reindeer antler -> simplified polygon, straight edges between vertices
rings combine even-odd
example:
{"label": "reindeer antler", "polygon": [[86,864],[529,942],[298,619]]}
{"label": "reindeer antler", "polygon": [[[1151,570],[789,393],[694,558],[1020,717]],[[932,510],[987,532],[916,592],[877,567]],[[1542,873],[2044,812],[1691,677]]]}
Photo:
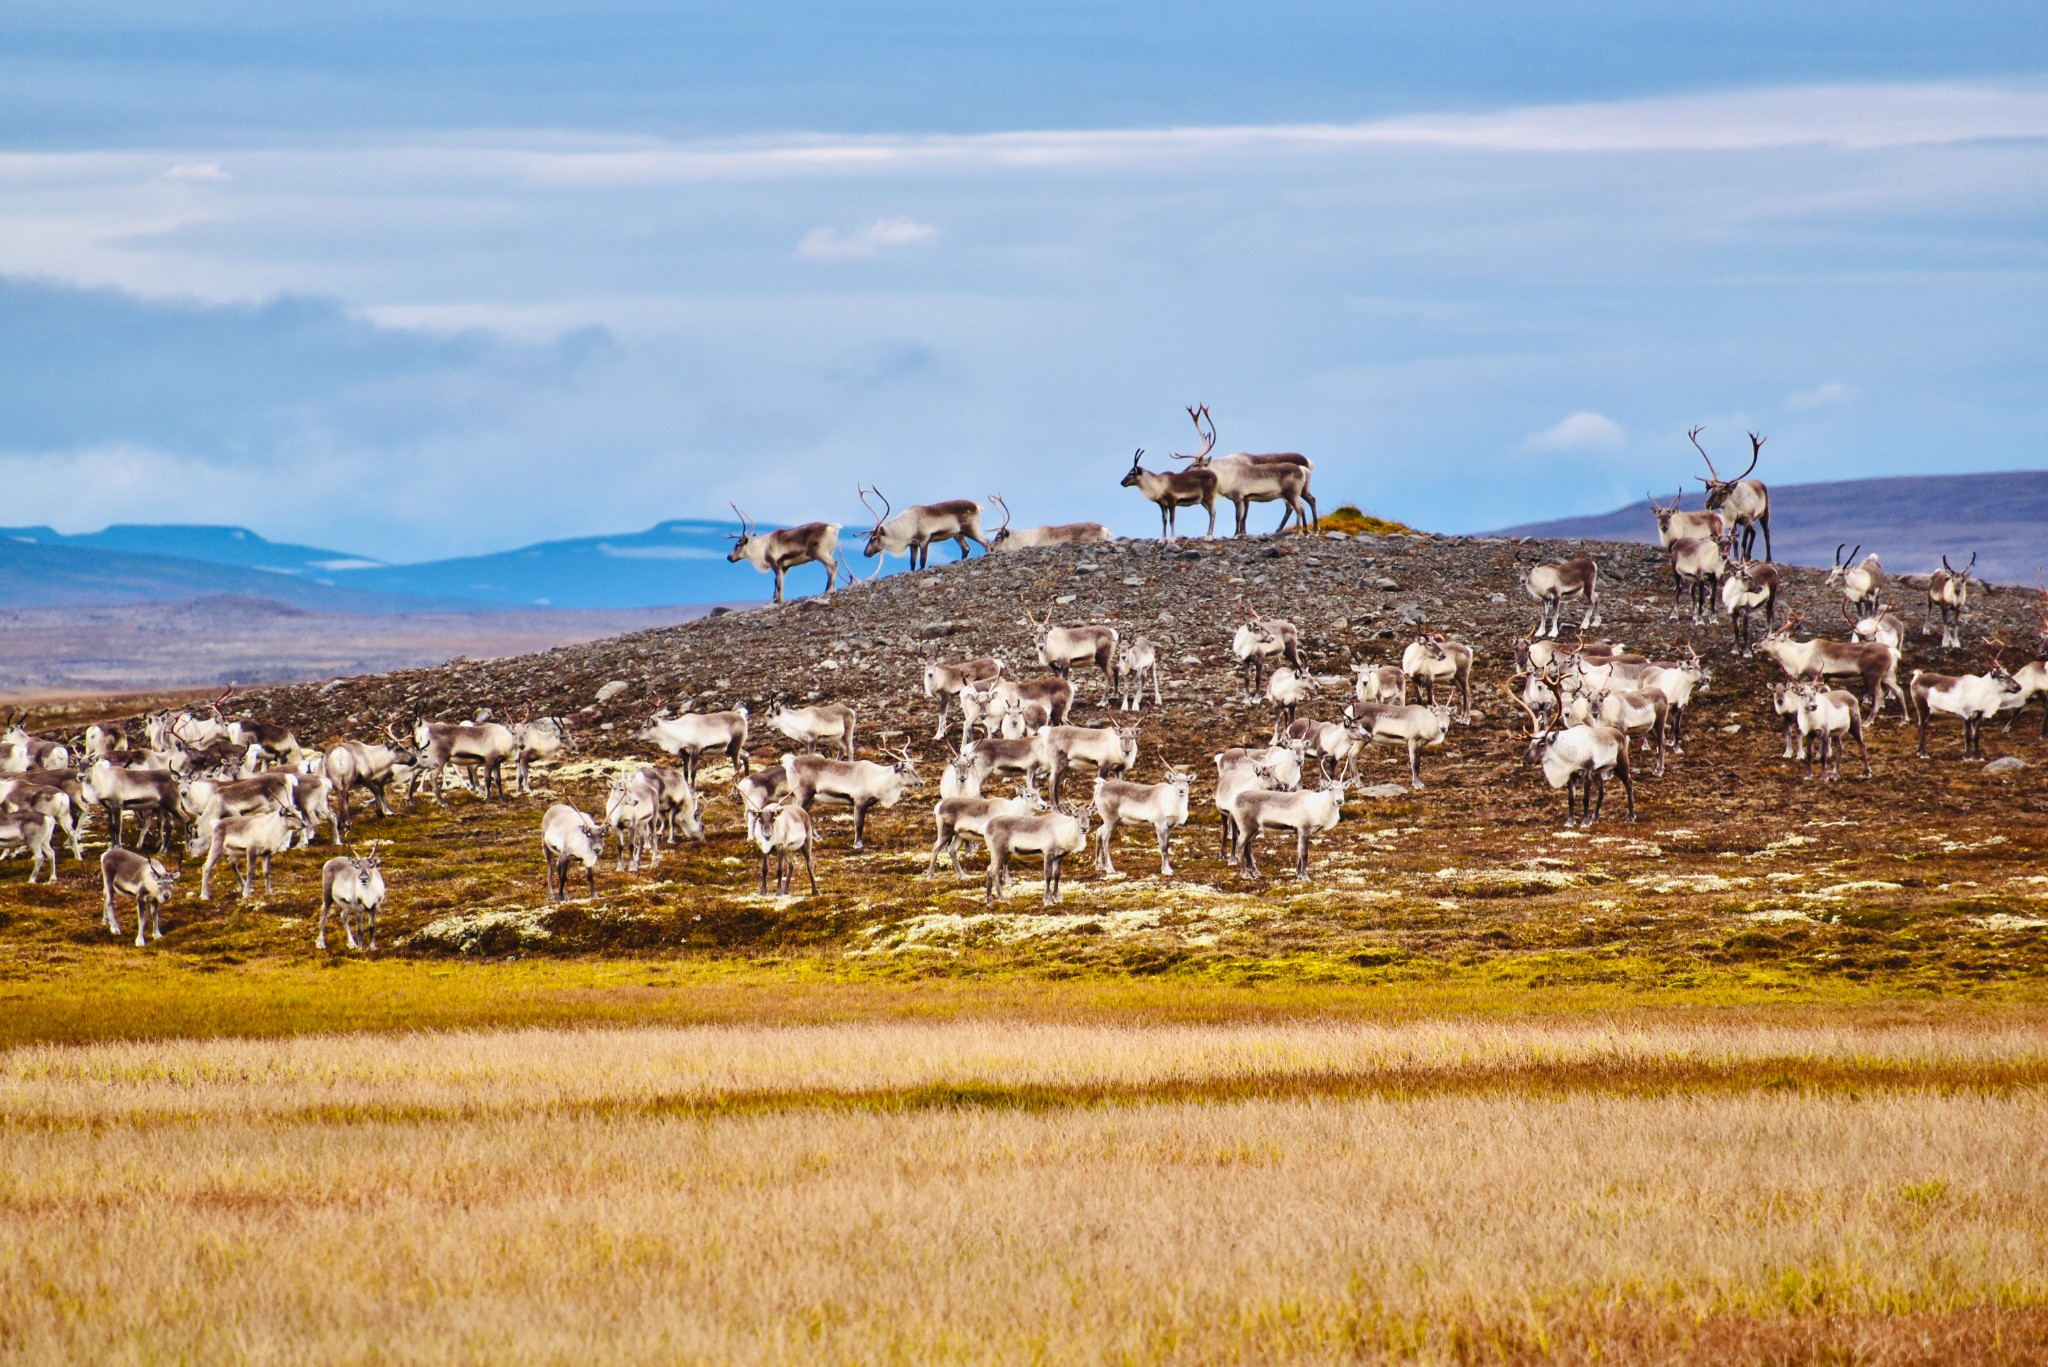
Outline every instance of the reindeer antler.
{"label": "reindeer antler", "polygon": [[1719,477],[1711,459],[1699,441],[1699,436],[1704,430],[1702,426],[1694,426],[1687,431],[1688,438],[1706,463],[1713,480],[1702,480],[1703,483],[1718,482]]}
{"label": "reindeer antler", "polygon": [[1011,512],[1006,500],[1000,493],[993,493],[988,496],[991,502],[1000,506],[1004,515],[1002,525],[997,530],[995,535],[999,538],[1009,527],[1011,520]]}
{"label": "reindeer antler", "polygon": [[[1203,443],[1201,450],[1191,454],[1171,453],[1173,459],[1198,463],[1204,461],[1216,444],[1215,427],[1206,404],[1187,408],[1187,412]],[[1203,420],[1208,418],[1209,424],[1206,433],[1203,428]]]}
{"label": "reindeer antler", "polygon": [[1735,477],[1737,482],[1745,478],[1756,468],[1762,447],[1768,440],[1768,436],[1762,436],[1754,432],[1748,434],[1753,450],[1752,459],[1749,465],[1742,473]]}
{"label": "reindeer antler", "polygon": [[[879,528],[889,515],[892,506],[878,487],[858,485],[857,489],[864,506],[876,519],[875,527]],[[883,510],[878,513],[868,501],[867,495],[871,492],[883,501]]]}
{"label": "reindeer antler", "polygon": [[736,504],[728,502],[741,521],[741,532],[728,538],[743,542],[752,536],[750,519]]}

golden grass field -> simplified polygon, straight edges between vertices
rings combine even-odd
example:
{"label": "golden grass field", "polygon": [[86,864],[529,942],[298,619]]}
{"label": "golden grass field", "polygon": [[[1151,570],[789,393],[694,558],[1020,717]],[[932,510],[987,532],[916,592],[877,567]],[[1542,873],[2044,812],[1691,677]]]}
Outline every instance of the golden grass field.
{"label": "golden grass field", "polygon": [[2033,1361],[2048,1353],[2048,1184],[2041,1181],[2048,1045],[2035,1012],[1824,1012],[1803,1021],[1733,1011],[1383,1024],[1340,1020],[1225,1024],[1037,1023],[1016,1003],[944,1020],[380,1034],[19,1046],[0,1057],[0,1354],[35,1361],[925,1361],[1512,1360]]}

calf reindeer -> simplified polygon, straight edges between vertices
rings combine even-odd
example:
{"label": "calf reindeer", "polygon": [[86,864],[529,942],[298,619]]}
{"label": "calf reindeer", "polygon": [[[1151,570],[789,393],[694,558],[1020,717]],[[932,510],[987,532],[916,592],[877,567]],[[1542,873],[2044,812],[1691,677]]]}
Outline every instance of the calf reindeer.
{"label": "calf reindeer", "polygon": [[843,704],[825,704],[793,709],[779,704],[770,718],[771,726],[791,741],[804,746],[806,754],[815,754],[820,742],[832,742],[844,761],[854,760],[856,715],[852,708]]}
{"label": "calf reindeer", "polygon": [[1291,621],[1266,617],[1240,598],[1235,609],[1242,620],[1232,637],[1232,653],[1240,661],[1245,677],[1245,702],[1250,703],[1258,692],[1263,673],[1269,662],[1278,659],[1298,673],[1306,673],[1297,626]]}
{"label": "calf reindeer", "polygon": [[1139,636],[1120,649],[1118,668],[1120,710],[1127,712],[1142,711],[1143,699],[1148,683],[1156,706],[1163,706],[1158,677],[1158,654],[1156,645],[1147,637]]}
{"label": "calf reindeer", "polygon": [[1769,439],[1751,432],[1752,459],[1748,467],[1732,480],[1722,480],[1697,438],[1704,428],[1694,427],[1687,435],[1707,465],[1710,477],[1699,477],[1706,490],[1705,508],[1722,513],[1740,540],[1740,559],[1751,560],[1758,528],[1762,530],[1767,562],[1772,560],[1769,524],[1769,492],[1762,482],[1746,478],[1757,466],[1762,445]]}
{"label": "calf reindeer", "polygon": [[1399,665],[1354,664],[1354,699],[1362,703],[1400,703],[1405,701],[1407,678]]}
{"label": "calf reindeer", "polygon": [[[750,768],[745,748],[749,732],[749,714],[744,705],[733,710],[708,713],[688,713],[672,718],[655,718],[634,737],[680,759],[684,779],[694,786],[703,755],[707,751],[725,753],[736,777],[744,777]],[[806,740],[785,728],[778,717],[772,724],[795,740]],[[850,741],[850,721],[846,732]]]}
{"label": "calf reindeer", "polygon": [[762,572],[772,573],[774,577],[773,603],[780,604],[785,601],[785,577],[788,571],[805,564],[818,563],[826,567],[828,578],[825,592],[828,597],[833,591],[840,568],[836,555],[841,525],[815,522],[762,534],[757,532],[746,515],[733,503],[734,512],[741,518],[741,532],[730,536],[735,543],[728,555],[728,563],[746,561]]}
{"label": "calf reindeer", "polygon": [[[926,505],[916,505],[892,516],[889,502],[879,489],[861,485],[859,493],[864,506],[877,519],[867,538],[864,555],[877,559],[876,574],[880,572],[888,554],[908,554],[912,571],[928,567],[931,542],[951,540],[957,545],[962,561],[970,555],[969,542],[980,546],[985,556],[990,549],[980,530],[981,505],[971,500],[952,500]],[[866,500],[870,491],[882,500],[883,507],[879,512]]]}
{"label": "calf reindeer", "polygon": [[1773,682],[1770,686],[1772,711],[1781,720],[1784,740],[1782,759],[1804,761],[1807,754],[1806,732],[1801,725],[1801,715],[1804,705],[1806,683],[1788,679]]}
{"label": "calf reindeer", "polygon": [[1717,614],[1717,599],[1728,564],[1719,542],[1682,538],[1670,543],[1669,552],[1674,588],[1673,619],[1680,615],[1687,588],[1691,589],[1691,621],[1696,625],[1712,625]]}
{"label": "calf reindeer", "polygon": [[1839,779],[1839,763],[1845,737],[1853,737],[1858,745],[1867,778],[1872,776],[1858,700],[1846,690],[1824,688],[1813,683],[1795,686],[1800,699],[1798,724],[1806,751],[1806,778],[1811,780],[1816,754],[1821,763],[1824,782]]}
{"label": "calf reindeer", "polygon": [[986,879],[986,902],[989,906],[1006,899],[1010,859],[1017,854],[1039,852],[1044,860],[1042,905],[1049,906],[1062,902],[1061,883],[1064,858],[1083,852],[1089,844],[1089,819],[1085,810],[1078,815],[1060,811],[992,817],[987,823],[984,838],[991,858]]}
{"label": "calf reindeer", "polygon": [[1025,621],[1034,630],[1037,658],[1061,679],[1068,679],[1075,663],[1092,663],[1102,670],[1104,682],[1104,708],[1110,707],[1117,669],[1119,633],[1112,626],[1094,625],[1071,628],[1052,625],[1050,611],[1042,618],[1033,618],[1027,610]]}
{"label": "calf reindeer", "polygon": [[550,903],[567,902],[567,885],[571,870],[579,864],[586,871],[587,897],[595,896],[595,868],[601,860],[606,841],[606,828],[570,804],[557,802],[547,809],[542,818],[542,839],[545,879]]}
{"label": "calf reindeer", "polygon": [[1830,586],[1838,586],[1844,596],[1845,608],[1855,615],[1877,611],[1885,580],[1884,572],[1878,555],[1874,552],[1859,562],[1854,558],[1861,548],[1859,542],[1846,561],[1842,552],[1848,543],[1839,543],[1825,582]]}
{"label": "calf reindeer", "polygon": [[[1317,760],[1319,773],[1323,778],[1342,777],[1348,782],[1357,778],[1357,759],[1364,745],[1359,734],[1346,724],[1300,719],[1288,727],[1282,738],[1284,744],[1301,743],[1304,757],[1314,756]],[[1347,716],[1354,714],[1354,709],[1347,707]]]}
{"label": "calf reindeer", "polygon": [[[971,685],[1000,679],[1004,667],[1001,661],[993,657],[985,656],[951,663],[943,662],[934,658],[927,661],[923,671],[923,685],[925,696],[938,701],[938,725],[931,739],[943,739],[948,731],[948,706],[958,702],[964,717],[966,705],[962,698],[963,692]],[[968,738],[963,734],[962,745]]]}
{"label": "calf reindeer", "polygon": [[675,770],[649,766],[636,771],[639,779],[656,797],[654,831],[657,850],[664,837],[671,846],[678,846],[684,838],[699,842],[705,839],[701,816],[701,803],[694,787],[685,775]]}
{"label": "calf reindeer", "polygon": [[[375,949],[377,919],[387,891],[381,871],[380,856],[374,851],[365,855],[351,853],[330,858],[322,867],[322,900],[316,936],[316,949],[326,950],[325,928],[330,912],[337,912],[348,949]],[[362,923],[364,933],[360,943],[356,932],[358,921]]]}
{"label": "calf reindeer", "polygon": [[516,791],[523,796],[529,792],[531,767],[535,761],[551,759],[570,746],[570,736],[566,720],[560,717],[549,716],[520,722],[514,728],[516,771]]}
{"label": "calf reindeer", "polygon": [[1541,605],[1535,636],[1556,638],[1560,629],[1562,601],[1567,598],[1584,598],[1586,607],[1578,628],[1582,631],[1601,624],[1598,602],[1598,564],[1591,557],[1582,555],[1562,562],[1537,566],[1529,571],[1525,581],[1526,593]]}
{"label": "calf reindeer", "polygon": [[761,853],[760,895],[766,895],[768,888],[768,863],[771,853],[776,859],[776,889],[779,896],[791,896],[796,858],[800,853],[810,886],[810,896],[818,896],[814,867],[814,827],[807,810],[792,804],[772,803],[760,809],[747,812],[748,838]]}
{"label": "calf reindeer", "polygon": [[1963,760],[1982,761],[1981,730],[1983,722],[2003,709],[2007,700],[2021,696],[2021,686],[2000,666],[1996,664],[1989,674],[1946,675],[1917,670],[1910,677],[1909,685],[1918,725],[1917,758],[1930,758],[1927,748],[1928,729],[1936,714],[1959,718],[1964,728]]}
{"label": "calf reindeer", "polygon": [[1009,505],[1001,494],[992,494],[989,500],[1002,508],[1003,522],[991,539],[991,551],[1001,551],[1056,546],[1102,544],[1114,541],[1114,535],[1106,525],[1094,522],[1047,525],[1012,531]]}
{"label": "calf reindeer", "polygon": [[784,754],[780,760],[789,777],[790,801],[807,812],[818,799],[844,802],[852,806],[854,821],[854,851],[864,850],[864,822],[873,807],[894,808],[905,792],[920,786],[913,759],[906,746],[890,765],[860,760],[836,760],[810,754]]}
{"label": "calf reindeer", "polygon": [[1048,728],[1042,733],[1050,770],[1050,792],[1052,803],[1058,805],[1061,785],[1067,771],[1076,763],[1092,765],[1100,776],[1125,773],[1137,763],[1139,730],[1135,727],[1094,728],[1067,726]]}
{"label": "calf reindeer", "polygon": [[1103,822],[1097,833],[1096,869],[1114,875],[1112,846],[1119,825],[1150,826],[1154,832],[1160,857],[1159,877],[1173,876],[1170,854],[1172,831],[1188,822],[1188,806],[1192,777],[1189,771],[1168,766],[1165,782],[1148,785],[1098,775],[1093,792],[1093,805]]}
{"label": "calf reindeer", "polygon": [[[1580,825],[1590,830],[1603,807],[1606,783],[1612,776],[1621,779],[1627,798],[1627,820],[1636,820],[1626,735],[1612,728],[1590,723],[1559,729],[1555,723],[1547,731],[1531,712],[1531,737],[1524,758],[1524,765],[1539,765],[1550,788],[1564,790],[1567,795],[1567,829]],[[1573,800],[1577,794],[1582,794],[1583,819]]]}
{"label": "calf reindeer", "polygon": [[1238,837],[1237,863],[1241,876],[1256,878],[1261,876],[1255,861],[1256,836],[1264,830],[1289,831],[1295,835],[1297,848],[1296,877],[1306,878],[1312,837],[1333,829],[1340,823],[1346,784],[1340,780],[1327,780],[1320,791],[1283,791],[1255,788],[1242,789],[1233,797],[1231,814]]}
{"label": "calf reindeer", "polygon": [[1655,756],[1651,777],[1662,777],[1665,772],[1666,733],[1671,704],[1665,694],[1655,689],[1610,689],[1595,692],[1588,700],[1591,718],[1606,728],[1622,733],[1626,737],[1647,736],[1655,742]]}
{"label": "calf reindeer", "polygon": [[1941,645],[1945,648],[1960,648],[1962,644],[1962,622],[1973,582],[1977,582],[1972,573],[1978,556],[1973,552],[1970,562],[1962,571],[1953,570],[1946,556],[1942,556],[1942,568],[1930,576],[1927,588],[1927,602],[1930,615],[1938,615],[1941,625]]}
{"label": "calf reindeer", "polygon": [[160,861],[114,846],[104,853],[101,860],[104,901],[104,925],[116,938],[123,934],[115,903],[116,896],[135,899],[137,918],[136,947],[145,947],[145,926],[150,930],[150,938],[161,939],[161,907],[174,893],[178,872],[166,868]]}
{"label": "calf reindeer", "polygon": [[1766,632],[1774,630],[1778,588],[1778,573],[1774,565],[1742,561],[1732,565],[1721,586],[1721,601],[1730,614],[1737,652],[1746,656],[1753,653],[1757,635],[1753,625],[1753,616],[1761,608]]}
{"label": "calf reindeer", "polygon": [[789,779],[787,771],[778,763],[762,767],[735,782],[733,786],[734,796],[741,804],[743,813],[751,813],[786,798],[789,792]]}
{"label": "calf reindeer", "polygon": [[1204,539],[1214,539],[1219,480],[1216,470],[1202,465],[1182,472],[1154,472],[1146,470],[1140,465],[1145,452],[1140,447],[1134,456],[1132,466],[1121,482],[1122,487],[1138,489],[1142,495],[1159,507],[1162,519],[1162,540],[1169,545],[1176,541],[1176,513],[1180,507],[1201,506],[1209,513],[1209,526]]}
{"label": "calf reindeer", "polygon": [[1891,647],[1896,651],[1902,649],[1907,634],[1902,621],[1879,600],[1870,616],[1857,617],[1851,607],[1845,602],[1842,609],[1845,622],[1850,626],[1850,640],[1863,642],[1879,642]]}
{"label": "calf reindeer", "polygon": [[1446,638],[1441,631],[1422,631],[1405,650],[1400,667],[1404,686],[1399,701],[1406,703],[1406,686],[1410,681],[1415,684],[1419,698],[1427,705],[1434,706],[1438,683],[1455,684],[1460,694],[1460,721],[1469,724],[1471,719],[1471,670],[1474,654],[1471,645]]}

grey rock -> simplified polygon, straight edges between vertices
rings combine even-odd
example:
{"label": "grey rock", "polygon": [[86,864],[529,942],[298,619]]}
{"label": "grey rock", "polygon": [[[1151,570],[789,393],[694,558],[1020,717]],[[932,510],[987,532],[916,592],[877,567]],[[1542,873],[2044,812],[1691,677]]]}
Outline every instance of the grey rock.
{"label": "grey rock", "polygon": [[1407,786],[1395,783],[1381,783],[1358,790],[1356,795],[1362,798],[1378,800],[1399,798],[1409,796],[1411,791]]}
{"label": "grey rock", "polygon": [[918,629],[917,635],[920,640],[936,640],[954,635],[956,631],[955,623],[948,621],[928,623]]}
{"label": "grey rock", "polygon": [[2030,767],[2027,762],[2015,756],[2006,756],[1992,761],[1985,766],[1982,772],[1988,775],[2015,773]]}
{"label": "grey rock", "polygon": [[596,699],[598,703],[607,702],[627,691],[630,686],[627,681],[615,679],[606,683],[597,690]]}
{"label": "grey rock", "polygon": [[1387,591],[1397,591],[1400,586],[1398,582],[1390,578],[1380,578],[1374,581],[1374,587]]}

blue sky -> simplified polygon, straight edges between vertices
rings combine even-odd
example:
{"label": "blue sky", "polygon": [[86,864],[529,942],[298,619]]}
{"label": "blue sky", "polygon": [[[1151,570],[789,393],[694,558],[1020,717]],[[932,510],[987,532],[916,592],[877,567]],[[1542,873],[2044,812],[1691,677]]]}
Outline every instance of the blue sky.
{"label": "blue sky", "polygon": [[1318,495],[1451,531],[1609,507],[1697,472],[1683,431],[1700,423],[1717,458],[1764,429],[1770,479],[2041,466],[2047,428],[2048,8],[2037,4],[1067,5],[353,5],[345,7],[0,4],[0,463],[18,522],[239,521],[270,535],[409,560],[718,513],[734,498],[763,520],[860,519],[855,481],[878,482],[897,502],[1003,491],[1025,521],[1094,517],[1140,533],[1157,520],[1118,480],[1134,449],[1191,450],[1183,405],[1210,403],[1226,449],[1297,449],[1316,457]]}

